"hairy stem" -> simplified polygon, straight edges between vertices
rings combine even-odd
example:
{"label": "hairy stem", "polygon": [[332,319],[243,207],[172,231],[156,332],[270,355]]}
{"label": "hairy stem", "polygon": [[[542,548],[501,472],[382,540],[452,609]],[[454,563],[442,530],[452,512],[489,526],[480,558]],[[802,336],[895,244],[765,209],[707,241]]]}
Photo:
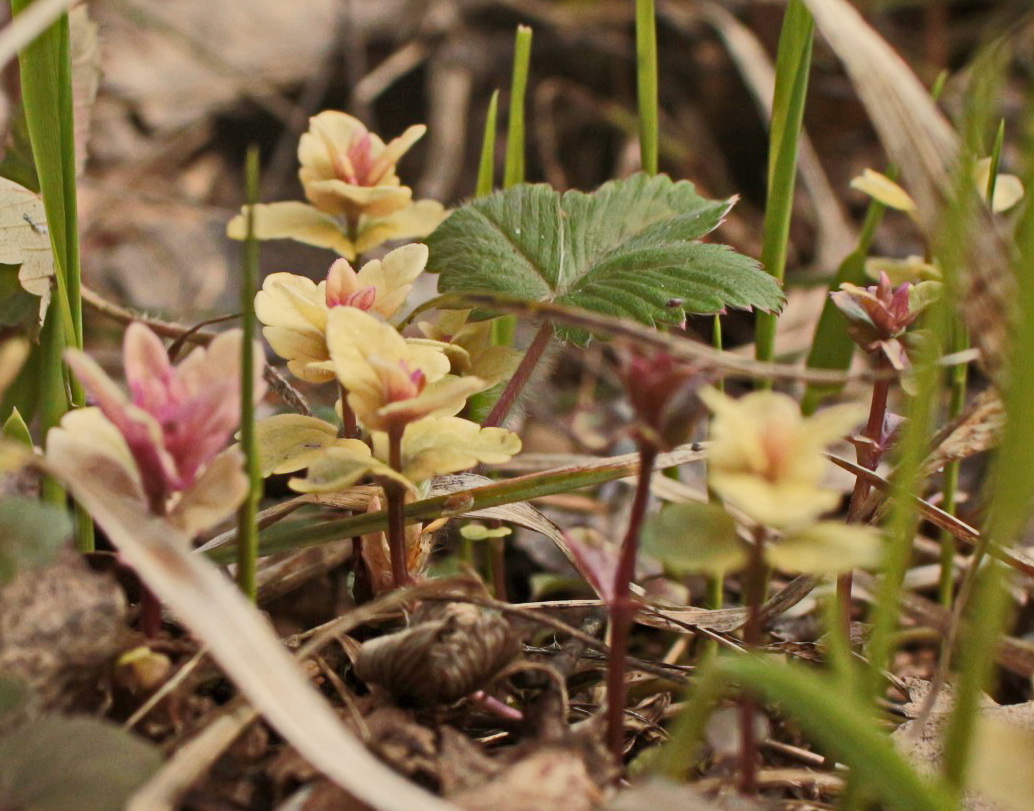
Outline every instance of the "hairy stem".
{"label": "hairy stem", "polygon": [[546,320],[539,328],[518,367],[507,383],[502,393],[483,423],[483,427],[496,427],[501,425],[508,415],[517,398],[530,378],[550,341],[553,333],[552,323]]}
{"label": "hairy stem", "polygon": [[[408,585],[411,581],[408,571],[406,555],[405,520],[405,487],[397,481],[388,480],[383,483],[386,498],[388,518],[388,540],[393,579],[396,589]],[[402,471],[401,441],[405,426],[391,426],[388,431],[389,447],[389,464],[395,471]]]}
{"label": "hairy stem", "polygon": [[656,447],[648,442],[639,442],[640,464],[635,495],[615,577],[614,592],[610,607],[611,623],[611,653],[608,661],[607,682],[607,701],[608,745],[617,762],[621,762],[624,743],[623,719],[626,700],[625,663],[632,623],[636,610],[636,605],[630,598],[630,586],[634,576],[640,533],[649,498],[651,478],[657,453]]}

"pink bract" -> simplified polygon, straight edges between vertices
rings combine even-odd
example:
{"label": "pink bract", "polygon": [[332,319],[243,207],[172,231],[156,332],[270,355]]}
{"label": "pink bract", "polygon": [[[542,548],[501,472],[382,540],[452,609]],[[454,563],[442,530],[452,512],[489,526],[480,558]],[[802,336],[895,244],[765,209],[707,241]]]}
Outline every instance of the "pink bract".
{"label": "pink bract", "polygon": [[[161,513],[170,495],[191,488],[206,465],[225,448],[240,420],[240,354],[242,335],[239,329],[218,335],[207,348],[196,348],[178,366],[173,366],[160,339],[148,327],[134,322],[126,331],[124,342],[125,377],[131,394],[128,399],[114,382],[84,352],[70,351],[66,354],[70,366],[105,415],[121,432],[137,465],[152,509]],[[260,398],[266,389],[261,374],[261,353],[257,356],[253,397]]]}

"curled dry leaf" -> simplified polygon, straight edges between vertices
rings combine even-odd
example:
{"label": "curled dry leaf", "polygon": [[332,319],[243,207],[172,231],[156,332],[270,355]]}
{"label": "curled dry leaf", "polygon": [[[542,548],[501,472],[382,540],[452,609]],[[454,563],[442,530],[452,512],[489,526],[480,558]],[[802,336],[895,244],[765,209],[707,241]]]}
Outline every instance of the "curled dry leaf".
{"label": "curled dry leaf", "polygon": [[520,642],[512,628],[500,615],[470,604],[452,603],[442,608],[434,604],[411,628],[364,642],[355,660],[356,673],[362,680],[382,686],[400,703],[417,706],[429,706],[452,703],[485,686],[520,653]]}

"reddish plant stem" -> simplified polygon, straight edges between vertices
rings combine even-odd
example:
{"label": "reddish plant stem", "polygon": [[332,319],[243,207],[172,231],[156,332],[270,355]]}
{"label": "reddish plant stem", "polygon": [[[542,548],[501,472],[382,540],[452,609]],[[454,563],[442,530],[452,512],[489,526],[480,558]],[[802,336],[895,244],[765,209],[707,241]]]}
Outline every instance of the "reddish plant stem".
{"label": "reddish plant stem", "polygon": [[[162,621],[162,603],[146,583],[137,575],[140,586],[140,613],[139,617],[140,629],[148,639],[155,639],[161,631]],[[166,513],[166,495],[153,494],[149,500],[150,513],[163,517]]]}
{"label": "reddish plant stem", "polygon": [[[405,487],[397,481],[385,480],[383,484],[387,504],[388,522],[388,540],[392,572],[395,588],[400,588],[410,583],[406,555],[405,518]],[[402,458],[401,445],[404,426],[391,426],[388,431],[389,449],[389,464],[394,470],[402,472]]]}
{"label": "reddish plant stem", "polygon": [[[862,436],[871,442],[860,445],[857,450],[857,460],[859,465],[873,471],[878,467],[882,456],[883,428],[886,416],[890,382],[890,378],[881,378],[874,383],[868,418]],[[845,641],[849,643],[850,637],[851,605],[853,582],[853,575],[849,572],[838,577],[836,596],[841,626]],[[847,521],[852,524],[858,521],[871,488],[867,481],[859,477],[855,482],[848,508]],[[888,371],[891,366],[882,352],[876,352],[874,365],[876,372]]]}
{"label": "reddish plant stem", "polygon": [[551,322],[545,321],[539,328],[513,375],[509,380],[499,398],[488,415],[482,423],[483,427],[498,427],[503,423],[541,358],[553,335],[553,327]]}
{"label": "reddish plant stem", "polygon": [[639,441],[640,464],[635,494],[615,576],[614,593],[609,607],[611,622],[611,647],[607,673],[607,703],[608,745],[617,763],[621,762],[624,745],[624,713],[627,696],[625,669],[631,629],[637,605],[630,597],[630,586],[634,576],[640,533],[649,498],[651,478],[658,449],[649,442]]}
{"label": "reddish plant stem", "polygon": [[[756,650],[761,643],[762,630],[761,619],[761,607],[765,598],[767,576],[764,556],[765,528],[759,525],[755,530],[753,543],[750,548],[750,557],[743,575],[743,594],[748,610],[743,636],[744,645],[748,652]],[[756,700],[746,692],[740,699],[740,791],[747,796],[757,794],[758,783],[757,779]]]}
{"label": "reddish plant stem", "polygon": [[350,439],[359,437],[358,427],[355,414],[347,401],[348,391],[344,386],[339,384],[339,388],[341,401],[342,419],[342,428],[340,433],[341,437]]}

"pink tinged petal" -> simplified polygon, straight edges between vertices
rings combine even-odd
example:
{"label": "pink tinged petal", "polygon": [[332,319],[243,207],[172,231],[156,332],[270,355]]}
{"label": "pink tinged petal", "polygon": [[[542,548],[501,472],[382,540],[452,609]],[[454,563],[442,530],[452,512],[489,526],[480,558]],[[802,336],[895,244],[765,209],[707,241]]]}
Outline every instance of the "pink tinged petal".
{"label": "pink tinged petal", "polygon": [[189,537],[193,537],[230,516],[242,502],[248,491],[248,479],[243,470],[244,457],[236,446],[225,450],[213,459],[204,472],[191,487],[182,493],[169,512],[169,521]]}
{"label": "pink tinged petal", "polygon": [[326,279],[325,290],[325,302],[328,307],[338,306],[347,298],[356,292],[361,286],[357,274],[348,261],[344,259],[338,259],[331,265]]}
{"label": "pink tinged petal", "polygon": [[347,152],[347,162],[351,171],[346,174],[338,174],[339,179],[354,185],[369,186],[376,185],[369,176],[374,161],[371,151],[372,143],[369,131],[365,132],[353,141]]}
{"label": "pink tinged petal", "polygon": [[170,492],[178,488],[181,482],[174,459],[164,448],[161,426],[156,419],[145,411],[130,404],[117,386],[89,356],[78,350],[70,349],[65,352],[66,361],[105,416],[122,434],[137,464],[149,501],[153,505],[161,505]]}
{"label": "pink tinged petal", "polygon": [[134,321],[126,330],[123,350],[125,375],[133,403],[147,411],[153,413],[167,401],[181,396],[169,358],[161,339],[143,324]]}
{"label": "pink tinged petal", "polygon": [[380,182],[388,172],[392,171],[399,160],[411,147],[418,140],[425,134],[427,129],[425,125],[415,125],[410,127],[400,136],[392,140],[384,149],[370,168],[368,175],[370,181],[369,186]]}
{"label": "pink tinged petal", "polygon": [[366,127],[357,119],[343,112],[328,110],[310,118],[309,130],[299,140],[298,156],[301,167],[302,183],[306,182],[306,173],[324,177],[333,177],[335,172],[334,160],[335,156],[346,154],[350,145],[358,138],[367,132]]}

